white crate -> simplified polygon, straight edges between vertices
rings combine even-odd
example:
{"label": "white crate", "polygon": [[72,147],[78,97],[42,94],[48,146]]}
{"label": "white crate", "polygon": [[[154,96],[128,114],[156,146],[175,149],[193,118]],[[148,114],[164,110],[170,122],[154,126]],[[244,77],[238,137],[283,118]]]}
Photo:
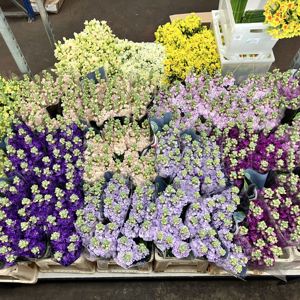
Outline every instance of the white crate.
{"label": "white crate", "polygon": [[38,260],[35,262],[38,267],[40,272],[51,273],[86,273],[88,274],[95,273],[96,269],[95,263],[87,260],[84,256],[80,256],[74,263],[67,267],[63,266],[51,259],[44,259]]}
{"label": "white crate", "polygon": [[33,284],[37,282],[38,276],[38,270],[37,266],[33,263],[29,262],[19,263],[17,265],[1,270],[0,271],[0,282],[12,283],[16,283]]}
{"label": "white crate", "polygon": [[236,53],[247,54],[270,53],[274,46],[278,40],[269,35],[267,31],[268,26],[263,23],[235,23],[231,4],[230,0],[219,0],[219,14],[221,31],[224,37],[224,41],[226,45],[225,54],[229,58]]}
{"label": "white crate", "polygon": [[254,10],[263,10],[265,5],[267,1],[268,0],[252,0],[250,1],[248,0],[245,10],[245,11]]}
{"label": "white crate", "polygon": [[203,259],[178,259],[174,257],[162,257],[156,249],[155,251],[154,272],[178,273],[207,273],[208,266],[209,264],[207,260]]}
{"label": "white crate", "polygon": [[227,46],[224,40],[224,35],[220,29],[220,15],[219,11],[212,11],[213,20],[212,24],[214,33],[217,44],[220,57],[222,73],[224,75],[232,72],[238,84],[239,83],[247,78],[251,74],[262,74],[267,72],[271,66],[275,59],[274,55],[272,51],[265,53],[261,52],[252,54],[236,53],[230,57],[226,57],[227,50],[226,52]]}

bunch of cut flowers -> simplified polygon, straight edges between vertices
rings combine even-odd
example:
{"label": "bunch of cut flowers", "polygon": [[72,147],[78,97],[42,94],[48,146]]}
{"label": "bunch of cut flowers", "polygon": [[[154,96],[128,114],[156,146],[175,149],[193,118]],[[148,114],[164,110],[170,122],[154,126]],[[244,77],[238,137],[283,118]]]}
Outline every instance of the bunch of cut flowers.
{"label": "bunch of cut flowers", "polygon": [[[4,211],[7,206],[11,215],[11,222],[7,224],[8,228],[2,227],[1,238],[13,243],[14,247],[13,252],[14,258],[27,259],[37,259],[45,256],[49,249],[52,256],[56,261],[65,266],[72,264],[81,255],[81,240],[75,229],[74,224],[76,217],[76,212],[83,204],[83,193],[81,185],[83,170],[84,133],[77,123],[67,123],[58,129],[49,127],[33,130],[23,122],[17,120],[8,136],[8,142],[6,149],[10,165],[6,170],[7,179],[6,188],[1,194],[5,197]],[[14,226],[15,234],[10,230],[10,226]],[[18,235],[19,242],[14,241]]]}
{"label": "bunch of cut flowers", "polygon": [[208,128],[215,127],[222,130],[228,127],[246,125],[256,131],[266,129],[271,130],[280,124],[287,108],[294,110],[299,108],[300,104],[300,98],[299,79],[293,77],[290,71],[283,73],[277,70],[263,75],[253,75],[239,85],[235,84],[235,79],[230,75],[222,76],[219,74],[212,76],[206,75],[189,75],[186,79],[184,83],[177,82],[172,85],[170,89],[161,91],[155,100],[155,104],[152,110],[155,116],[160,117],[167,112],[172,112],[173,116],[173,120],[180,124],[186,124],[186,127],[201,130]]}
{"label": "bunch of cut flowers", "polygon": [[94,130],[90,130],[87,135],[87,147],[84,154],[85,158],[85,172],[84,177],[87,182],[94,182],[101,179],[106,172],[116,172],[131,177],[136,185],[139,185],[146,181],[153,180],[155,176],[154,159],[155,161],[154,150],[150,145],[150,129],[148,121],[139,122],[135,121],[130,122],[128,118],[123,119],[111,119],[106,122],[100,134],[95,132]]}
{"label": "bunch of cut flowers", "polygon": [[150,258],[151,250],[151,246],[140,237],[140,224],[143,222],[147,206],[151,199],[153,192],[153,186],[149,183],[142,187],[138,187],[133,191],[132,182],[121,175],[117,174],[112,175],[107,173],[105,178],[95,184],[85,184],[85,201],[84,208],[77,212],[78,218],[76,222],[76,227],[78,232],[82,238],[83,244],[87,250],[89,259],[114,259],[116,263],[124,268],[128,268],[138,264],[143,263]]}
{"label": "bunch of cut flowers", "polygon": [[210,74],[214,73],[220,69],[220,61],[217,46],[213,32],[205,26],[201,25],[201,18],[194,14],[192,14],[183,19],[179,19],[169,23],[159,26],[155,34],[156,42],[165,46],[166,52],[166,56],[164,61],[165,75],[166,80],[170,83],[175,80],[179,80],[184,81],[191,71],[198,73],[204,70]]}

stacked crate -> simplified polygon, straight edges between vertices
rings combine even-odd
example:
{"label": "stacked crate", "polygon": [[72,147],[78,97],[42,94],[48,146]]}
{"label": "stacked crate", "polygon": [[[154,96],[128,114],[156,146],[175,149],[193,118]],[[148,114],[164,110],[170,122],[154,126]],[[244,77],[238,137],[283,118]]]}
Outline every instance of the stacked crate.
{"label": "stacked crate", "polygon": [[219,5],[219,9],[216,11],[212,11],[213,22],[212,24],[215,35],[221,62],[222,71],[223,75],[229,72],[233,73],[238,82],[239,82],[247,78],[249,74],[254,73],[258,74],[267,72],[272,64],[275,60],[272,49],[277,41],[268,34],[266,25],[262,23],[235,23],[234,17],[230,0],[220,0]]}

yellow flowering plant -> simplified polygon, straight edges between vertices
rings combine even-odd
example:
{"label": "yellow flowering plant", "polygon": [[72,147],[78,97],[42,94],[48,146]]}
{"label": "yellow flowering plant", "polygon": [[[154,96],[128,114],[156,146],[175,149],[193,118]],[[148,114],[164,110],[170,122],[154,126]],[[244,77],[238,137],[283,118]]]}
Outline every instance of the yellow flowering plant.
{"label": "yellow flowering plant", "polygon": [[188,74],[192,72],[198,73],[205,72],[211,74],[220,69],[220,61],[216,43],[213,32],[205,26],[201,25],[201,19],[196,14],[192,14],[183,19],[175,20],[159,27],[155,34],[156,42],[163,44],[165,46],[166,56],[164,63],[165,71],[165,75],[168,82],[171,82],[175,80],[185,80]]}
{"label": "yellow flowering plant", "polygon": [[[0,76],[0,141],[1,145],[6,135],[7,131],[10,126],[18,107],[17,102],[15,99],[15,96],[18,89],[18,84],[16,80],[7,80]],[[0,148],[0,178],[5,174],[3,172],[5,164],[7,163],[7,159],[4,151]]]}
{"label": "yellow flowering plant", "polygon": [[269,32],[273,37],[278,39],[289,38],[300,36],[300,0],[268,0],[264,8],[265,21],[269,26]]}
{"label": "yellow flowering plant", "polygon": [[15,96],[18,89],[18,84],[16,80],[7,80],[0,76],[0,140],[6,135],[7,129],[10,125],[11,122],[14,117],[15,112],[17,109],[17,101],[15,101]]}

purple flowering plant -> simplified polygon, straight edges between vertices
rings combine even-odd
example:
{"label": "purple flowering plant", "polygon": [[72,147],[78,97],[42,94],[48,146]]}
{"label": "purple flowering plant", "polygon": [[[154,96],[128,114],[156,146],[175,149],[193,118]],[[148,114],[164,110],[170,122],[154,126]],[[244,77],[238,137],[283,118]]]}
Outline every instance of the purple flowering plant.
{"label": "purple flowering plant", "polygon": [[277,257],[281,256],[283,253],[280,242],[280,237],[279,237],[275,227],[269,216],[269,212],[265,202],[262,199],[258,198],[250,201],[249,209],[245,223],[241,225],[235,239],[237,243],[244,249],[245,253],[249,259],[249,264],[261,268],[273,266]]}
{"label": "purple flowering plant", "polygon": [[[16,223],[15,230],[19,235],[19,241],[14,253],[15,257],[30,259],[36,259],[44,256],[49,245],[54,259],[64,266],[70,265],[78,258],[81,252],[81,241],[74,227],[76,212],[83,204],[83,192],[81,188],[83,169],[82,155],[84,148],[84,133],[78,125],[73,123],[62,125],[59,129],[48,127],[47,129],[40,127],[35,131],[31,129],[23,122],[17,122],[13,126],[11,132],[8,136],[7,154],[10,161],[10,166],[6,171],[7,178],[14,178],[6,192],[2,192],[8,203],[13,203],[15,212],[13,221]],[[8,239],[13,238],[8,235]]]}
{"label": "purple flowering plant", "polygon": [[263,173],[273,170],[285,171],[289,170],[291,171],[296,167],[299,162],[300,152],[300,140],[296,120],[291,126],[287,125],[281,125],[272,131],[262,131],[257,133],[252,130],[241,127],[226,128],[222,133],[222,137],[219,141],[222,152],[222,156],[225,166],[225,170],[231,181],[234,181],[240,188],[243,180],[245,170],[250,168],[256,171]]}
{"label": "purple flowering plant", "polygon": [[240,200],[238,195],[239,191],[235,186],[227,189],[220,193],[209,197],[199,197],[197,201],[190,205],[187,211],[186,216],[185,223],[188,227],[191,233],[190,246],[194,256],[197,257],[206,257],[209,261],[214,263],[228,271],[240,276],[244,276],[248,260],[244,253],[242,248],[234,242],[234,222],[233,215],[236,210]]}

